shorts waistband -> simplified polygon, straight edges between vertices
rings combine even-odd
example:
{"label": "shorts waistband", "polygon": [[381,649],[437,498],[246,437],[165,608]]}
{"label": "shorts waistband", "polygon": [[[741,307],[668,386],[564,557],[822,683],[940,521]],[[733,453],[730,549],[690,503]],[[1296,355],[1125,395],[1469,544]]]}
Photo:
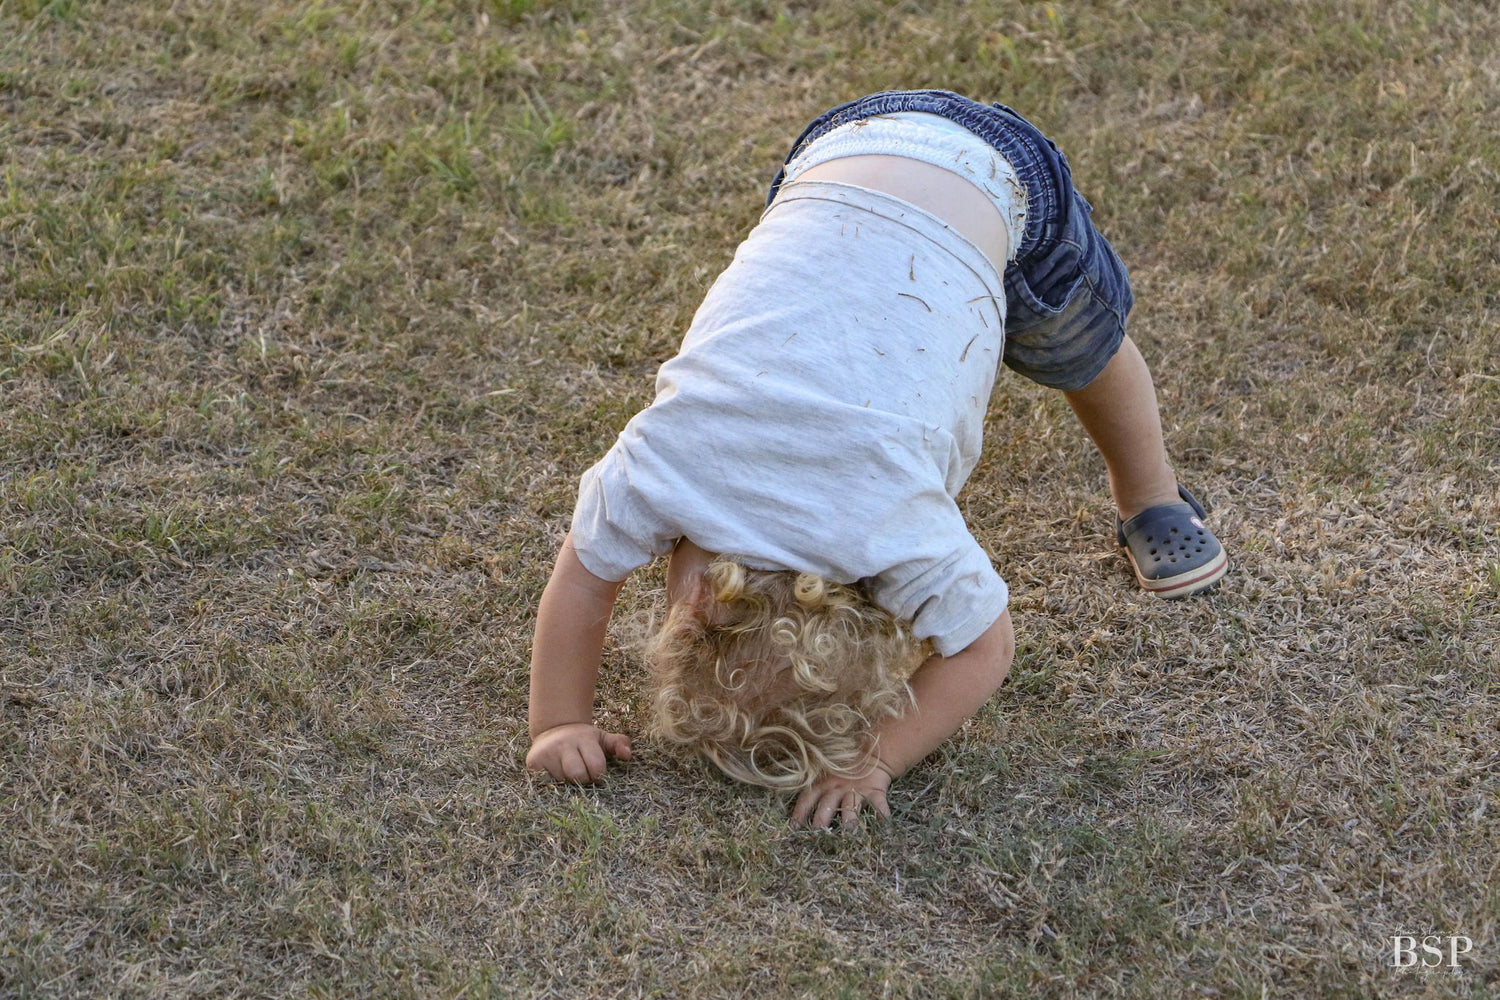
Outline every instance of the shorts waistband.
{"label": "shorts waistband", "polygon": [[876,116],[916,111],[935,114],[961,125],[991,145],[1010,163],[1025,191],[1027,207],[1025,233],[1014,255],[1022,261],[1047,252],[1063,234],[1073,193],[1070,171],[1062,152],[1033,125],[1009,107],[1001,104],[986,105],[946,90],[884,91],[845,103],[819,116],[801,132],[771,185],[766,204],[773,200],[787,175],[787,168],[808,144],[841,125]]}
{"label": "shorts waistband", "polygon": [[902,112],[887,116],[878,116],[844,124],[805,144],[797,157],[787,165],[784,185],[797,180],[806,170],[833,160],[860,155],[892,155],[933,165],[960,177],[986,196],[1005,223],[1010,260],[1016,257],[1025,232],[1027,211],[1026,190],[1012,166],[998,150],[968,129],[948,119],[920,112]]}

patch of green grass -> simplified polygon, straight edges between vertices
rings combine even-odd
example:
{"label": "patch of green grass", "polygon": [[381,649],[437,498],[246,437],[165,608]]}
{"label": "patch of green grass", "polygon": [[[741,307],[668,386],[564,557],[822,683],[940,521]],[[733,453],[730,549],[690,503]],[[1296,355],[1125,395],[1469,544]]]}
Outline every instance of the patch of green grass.
{"label": "patch of green grass", "polygon": [[83,0],[17,0],[13,11],[16,16],[23,20],[47,17],[62,21],[76,21],[80,13],[86,6]]}

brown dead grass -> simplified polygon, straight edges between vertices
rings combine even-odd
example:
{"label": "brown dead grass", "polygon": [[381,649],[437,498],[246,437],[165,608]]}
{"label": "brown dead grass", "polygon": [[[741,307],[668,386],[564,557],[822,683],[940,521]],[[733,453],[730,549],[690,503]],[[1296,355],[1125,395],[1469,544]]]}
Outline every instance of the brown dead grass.
{"label": "brown dead grass", "polygon": [[[0,7],[0,995],[14,996],[1493,996],[1499,987],[1500,350],[1496,347],[1500,15],[1492,4],[1338,2],[794,4],[697,0],[214,4],[11,0]],[[790,831],[782,802],[650,746],[592,790],[550,788],[523,771],[525,670],[533,605],[572,506],[574,481],[639,406],[708,284],[756,216],[764,186],[797,128],[827,105],[876,88],[936,84],[1014,104],[1056,136],[1135,277],[1133,332],[1153,365],[1179,472],[1212,506],[1235,567],[1216,597],[1166,606],[1141,598],[1113,545],[1102,470],[1060,399],[1006,376],[993,399],[986,458],[963,499],[972,525],[1012,585],[1021,650],[1012,678],[986,711],[894,789],[895,822],[843,837]],[[1389,968],[1391,934],[1466,934],[1475,944],[1460,973]],[[638,665],[611,648],[599,712],[639,736],[645,704]],[[660,579],[646,573],[626,590],[625,615],[652,608]]]}

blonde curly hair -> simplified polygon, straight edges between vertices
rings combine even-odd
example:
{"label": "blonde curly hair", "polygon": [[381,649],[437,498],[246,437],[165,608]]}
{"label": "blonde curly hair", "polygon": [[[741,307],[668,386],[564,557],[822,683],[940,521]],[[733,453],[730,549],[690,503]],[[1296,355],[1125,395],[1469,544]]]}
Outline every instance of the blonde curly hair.
{"label": "blonde curly hair", "polygon": [[813,574],[749,569],[730,558],[718,557],[707,568],[696,600],[681,601],[670,609],[660,629],[645,643],[644,656],[655,683],[655,731],[661,738],[699,750],[730,777],[752,784],[789,791],[804,789],[826,774],[860,777],[871,767],[877,723],[900,715],[913,702],[907,680],[928,650],[906,625],[874,605],[860,587],[833,583]]}

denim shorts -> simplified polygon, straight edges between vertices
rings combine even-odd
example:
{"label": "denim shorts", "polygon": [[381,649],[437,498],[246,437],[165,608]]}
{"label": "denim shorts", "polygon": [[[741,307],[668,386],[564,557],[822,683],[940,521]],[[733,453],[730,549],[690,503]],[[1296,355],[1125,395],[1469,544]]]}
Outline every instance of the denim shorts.
{"label": "denim shorts", "polygon": [[818,117],[796,139],[766,198],[768,206],[786,177],[786,167],[808,145],[843,123],[903,112],[928,112],[958,123],[998,150],[1013,167],[1026,193],[1026,233],[1004,274],[1007,313],[1004,363],[1014,371],[1045,386],[1070,391],[1089,385],[1121,346],[1133,300],[1127,272],[1115,251],[1091,222],[1092,207],[1073,186],[1067,160],[1055,144],[1013,110],[1001,104],[985,105],[945,90],[886,91],[840,105]]}

